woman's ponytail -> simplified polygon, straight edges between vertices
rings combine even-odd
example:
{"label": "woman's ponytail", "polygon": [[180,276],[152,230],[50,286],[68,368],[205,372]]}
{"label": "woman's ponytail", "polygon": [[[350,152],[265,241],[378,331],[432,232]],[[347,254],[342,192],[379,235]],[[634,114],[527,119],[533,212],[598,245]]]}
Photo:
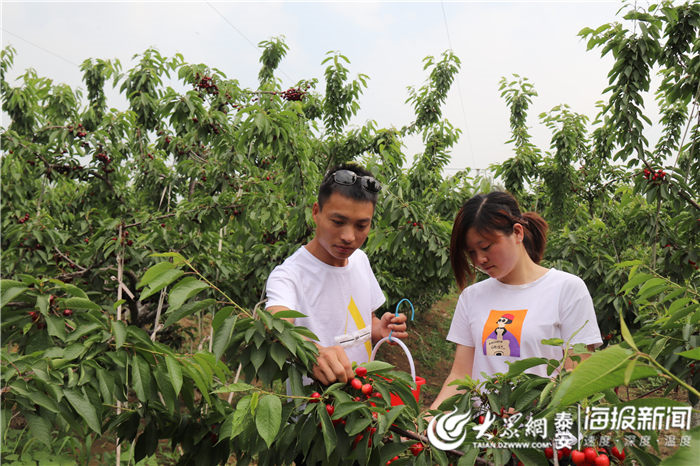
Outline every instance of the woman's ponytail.
{"label": "woman's ponytail", "polygon": [[541,262],[546,247],[548,226],[547,222],[536,212],[526,212],[521,216],[524,220],[523,224],[524,230],[524,238],[523,243],[526,250],[531,259],[537,264]]}

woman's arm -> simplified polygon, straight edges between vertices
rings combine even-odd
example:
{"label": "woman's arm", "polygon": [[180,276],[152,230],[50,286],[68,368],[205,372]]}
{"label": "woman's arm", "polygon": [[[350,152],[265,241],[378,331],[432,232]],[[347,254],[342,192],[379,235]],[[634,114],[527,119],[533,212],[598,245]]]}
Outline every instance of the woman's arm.
{"label": "woman's arm", "polygon": [[471,376],[472,374],[475,348],[457,344],[453,364],[451,370],[444,383],[440,392],[429,409],[437,409],[443,401],[458,393],[464,393],[458,389],[455,385],[449,385],[452,381],[463,378],[467,375]]}
{"label": "woman's arm", "polygon": [[591,353],[587,353],[581,354],[570,353],[568,358],[564,363],[564,368],[569,371],[574,369],[578,363],[571,359],[572,356],[577,356],[581,358],[581,362],[591,356],[591,354],[597,346],[593,344],[588,344],[587,348]]}

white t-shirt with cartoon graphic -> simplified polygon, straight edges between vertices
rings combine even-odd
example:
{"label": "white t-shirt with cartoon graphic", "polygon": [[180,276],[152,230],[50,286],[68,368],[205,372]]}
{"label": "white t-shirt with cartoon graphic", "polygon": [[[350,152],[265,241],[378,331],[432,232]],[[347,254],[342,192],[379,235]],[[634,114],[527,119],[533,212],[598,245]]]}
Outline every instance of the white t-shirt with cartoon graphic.
{"label": "white t-shirt with cartoon graphic", "polygon": [[[581,329],[571,341],[571,345],[578,343],[600,345],[602,341],[591,297],[584,282],[577,276],[552,268],[536,281],[522,285],[507,285],[491,277],[466,288],[459,297],[447,339],[458,344],[475,348],[472,379],[482,379],[481,374],[506,373],[508,369],[507,361],[513,362],[523,358],[538,357],[561,359],[563,355],[563,348],[540,343],[544,339],[559,338],[566,342],[577,330]],[[526,370],[530,373],[547,376],[545,364]]]}
{"label": "white t-shirt with cartoon graphic", "polygon": [[371,354],[371,329],[373,312],[384,303],[385,298],[364,252],[358,248],[349,258],[347,265],[343,267],[332,266],[321,261],[303,246],[272,271],[267,280],[266,291],[268,300],[266,306],[283,306],[303,313],[308,317],[295,319],[295,324],[309,328],[319,338],[318,343],[324,346],[342,345],[350,361],[360,363],[368,361]]}

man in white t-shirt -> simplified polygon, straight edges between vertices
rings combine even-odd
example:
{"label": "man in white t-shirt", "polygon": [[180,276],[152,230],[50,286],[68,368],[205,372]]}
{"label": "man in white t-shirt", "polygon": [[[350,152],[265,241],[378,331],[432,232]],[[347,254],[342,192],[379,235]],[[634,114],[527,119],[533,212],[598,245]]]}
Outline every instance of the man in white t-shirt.
{"label": "man in white t-shirt", "polygon": [[312,213],[316,226],[314,238],[299,249],[271,272],[266,285],[267,300],[266,309],[271,312],[291,309],[306,314],[305,318],[293,319],[295,324],[307,327],[318,337],[319,356],[313,370],[313,376],[323,384],[329,384],[337,381],[346,382],[353,377],[351,362],[361,363],[369,360],[373,341],[377,341],[393,332],[392,337],[406,338],[406,315],[385,312],[380,320],[373,314],[386,300],[371,268],[366,254],[360,249],[370,230],[380,185],[370,172],[352,163],[332,168],[326,175],[320,187],[317,202],[313,204]]}

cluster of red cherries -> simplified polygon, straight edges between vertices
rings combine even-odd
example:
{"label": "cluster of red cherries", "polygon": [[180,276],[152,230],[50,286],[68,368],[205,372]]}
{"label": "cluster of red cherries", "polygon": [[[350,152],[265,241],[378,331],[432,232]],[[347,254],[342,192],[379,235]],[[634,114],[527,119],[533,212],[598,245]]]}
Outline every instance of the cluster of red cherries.
{"label": "cluster of red cherries", "polygon": [[667,173],[661,169],[654,171],[644,167],[643,174],[644,178],[648,181],[653,182],[659,182],[665,179]]}

